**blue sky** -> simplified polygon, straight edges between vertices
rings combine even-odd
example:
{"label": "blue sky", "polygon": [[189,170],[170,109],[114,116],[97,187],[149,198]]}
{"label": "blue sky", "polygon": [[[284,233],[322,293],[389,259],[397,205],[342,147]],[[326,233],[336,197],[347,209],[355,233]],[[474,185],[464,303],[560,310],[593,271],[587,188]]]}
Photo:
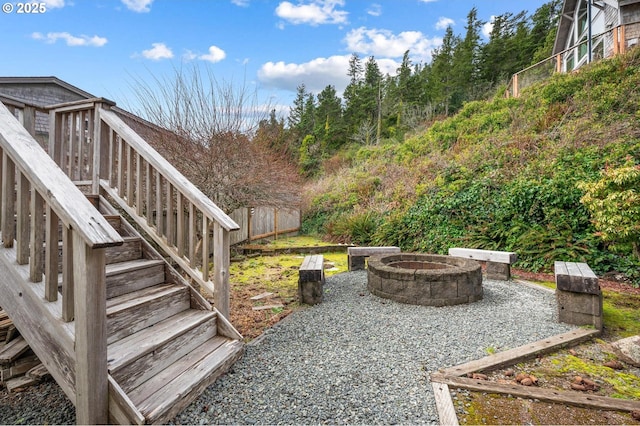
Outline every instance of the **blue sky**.
{"label": "blue sky", "polygon": [[349,56],[354,52],[364,59],[373,55],[384,73],[394,74],[405,51],[410,50],[413,62],[429,62],[433,48],[439,47],[447,25],[451,25],[456,34],[463,34],[467,13],[475,6],[481,20],[489,22],[492,16],[525,10],[531,14],[547,1],[541,0],[251,0],[44,0],[43,13],[18,13],[21,4],[0,0],[4,8],[0,16],[0,76],[55,76],[94,95],[111,99],[124,107],[136,104],[130,89],[136,79],[165,78],[184,65],[208,68],[217,80],[256,89],[260,97],[287,112],[295,95],[296,87],[303,83],[311,91],[318,92],[331,83],[340,93],[348,82],[346,74]]}

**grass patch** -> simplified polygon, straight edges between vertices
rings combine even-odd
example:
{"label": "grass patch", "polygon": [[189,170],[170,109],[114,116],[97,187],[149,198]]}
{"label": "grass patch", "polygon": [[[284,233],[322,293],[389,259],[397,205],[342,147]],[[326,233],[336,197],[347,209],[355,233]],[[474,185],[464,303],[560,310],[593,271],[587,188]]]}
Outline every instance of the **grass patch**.
{"label": "grass patch", "polygon": [[603,319],[607,332],[622,338],[640,334],[640,295],[627,294],[611,291],[603,291]]}
{"label": "grass patch", "polygon": [[[235,262],[230,265],[230,281],[233,286],[258,286],[266,291],[273,292],[285,299],[294,299],[297,293],[298,279],[298,270],[305,256],[301,254],[284,254],[271,256],[260,256],[246,259],[240,262]],[[348,270],[346,253],[334,253],[323,253],[325,264],[325,273],[326,277]]]}
{"label": "grass patch", "polygon": [[255,242],[250,245],[261,246],[268,249],[295,248],[298,247],[318,247],[335,245],[334,243],[326,242],[311,236],[294,236],[288,237],[284,236],[274,240],[263,240]]}

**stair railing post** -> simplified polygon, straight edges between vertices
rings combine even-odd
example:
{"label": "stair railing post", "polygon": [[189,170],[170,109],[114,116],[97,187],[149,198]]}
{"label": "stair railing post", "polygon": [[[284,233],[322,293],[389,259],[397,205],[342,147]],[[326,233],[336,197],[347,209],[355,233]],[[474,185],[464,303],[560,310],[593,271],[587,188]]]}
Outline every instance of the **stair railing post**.
{"label": "stair railing post", "polygon": [[105,254],[105,249],[91,249],[77,232],[73,232],[73,269],[75,292],[75,333],[76,370],[75,375],[77,424],[106,424],[108,420],[108,387],[106,313]]}
{"label": "stair railing post", "polygon": [[109,109],[109,105],[105,103],[96,103],[95,109],[94,138],[93,166],[92,187],[93,194],[99,194],[100,182],[101,179],[109,179],[110,175],[109,166],[109,156],[110,152],[109,141],[109,127],[103,123],[100,117],[100,113],[102,109]]}
{"label": "stair railing post", "polygon": [[228,320],[230,319],[230,301],[229,278],[230,252],[230,232],[226,230],[216,221],[213,228],[214,238],[214,305],[219,312]]}

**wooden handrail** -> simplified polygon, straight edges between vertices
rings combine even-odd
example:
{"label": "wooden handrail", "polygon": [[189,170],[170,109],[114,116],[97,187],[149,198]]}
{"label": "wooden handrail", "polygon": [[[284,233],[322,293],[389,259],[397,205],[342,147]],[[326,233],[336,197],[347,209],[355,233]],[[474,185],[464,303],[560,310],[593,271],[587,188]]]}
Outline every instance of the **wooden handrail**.
{"label": "wooden handrail", "polygon": [[30,182],[67,228],[71,228],[80,235],[87,246],[91,248],[100,248],[119,245],[123,244],[123,239],[98,212],[81,192],[67,177],[54,162],[41,148],[29,133],[20,124],[3,104],[0,108],[0,142],[5,153],[11,157],[16,167]]}
{"label": "wooden handrail", "polygon": [[197,207],[210,219],[218,223],[227,231],[235,230],[239,229],[238,224],[234,221],[216,205],[180,172],[163,157],[140,136],[130,128],[112,111],[102,109],[100,112],[100,118],[112,129],[128,142],[130,146],[160,173],[168,181],[178,190],[192,203]]}

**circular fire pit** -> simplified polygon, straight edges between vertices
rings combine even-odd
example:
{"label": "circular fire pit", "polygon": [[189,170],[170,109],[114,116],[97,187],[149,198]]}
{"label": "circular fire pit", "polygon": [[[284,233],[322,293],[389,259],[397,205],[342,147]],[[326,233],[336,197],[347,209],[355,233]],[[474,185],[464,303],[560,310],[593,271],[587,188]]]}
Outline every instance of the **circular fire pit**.
{"label": "circular fire pit", "polygon": [[483,295],[481,267],[475,260],[441,255],[401,253],[400,254],[371,256],[368,261],[368,290],[375,295],[402,303],[432,306],[446,306],[474,302],[482,299]]}

